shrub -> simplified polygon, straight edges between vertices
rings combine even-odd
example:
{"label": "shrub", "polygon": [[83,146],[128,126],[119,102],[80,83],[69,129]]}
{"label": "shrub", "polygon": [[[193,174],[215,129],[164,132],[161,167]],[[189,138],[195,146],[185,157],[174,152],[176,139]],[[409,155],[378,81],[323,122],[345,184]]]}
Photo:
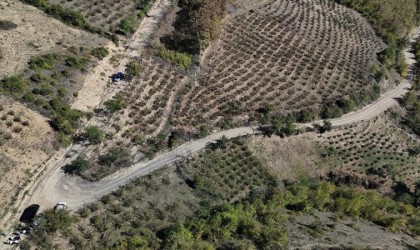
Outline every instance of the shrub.
{"label": "shrub", "polygon": [[64,210],[56,211],[52,209],[46,211],[42,214],[44,215],[41,220],[39,224],[39,229],[40,231],[44,231],[48,233],[53,233],[57,231],[58,230],[65,230],[69,228],[72,223],[74,219],[70,216],[70,214],[68,210]]}
{"label": "shrub", "polygon": [[139,76],[141,72],[141,66],[138,62],[134,61],[130,61],[126,66],[126,73],[132,76]]}
{"label": "shrub", "polygon": [[66,135],[70,135],[74,133],[74,128],[76,128],[78,124],[79,119],[83,116],[83,112],[76,110],[71,109],[69,105],[65,104],[62,99],[57,98],[53,98],[49,103],[49,104],[53,111],[50,123],[54,129],[65,134]]}
{"label": "shrub", "polygon": [[26,88],[27,86],[27,81],[21,76],[12,76],[1,81],[0,91],[1,89],[1,88],[10,93],[14,95],[22,93]]}
{"label": "shrub", "polygon": [[69,164],[64,167],[64,171],[67,173],[74,174],[79,174],[84,171],[88,169],[91,165],[89,161],[87,160],[82,156],[78,156],[76,159]]}
{"label": "shrub", "polygon": [[112,113],[123,109],[127,107],[128,103],[126,99],[121,95],[123,94],[117,94],[114,98],[105,102],[105,105],[108,111],[109,111]]}
{"label": "shrub", "polygon": [[124,167],[130,164],[129,154],[124,148],[120,147],[115,147],[111,149],[104,155],[99,156],[99,163],[104,166],[113,167]]}
{"label": "shrub", "polygon": [[164,47],[161,47],[158,52],[158,56],[162,58],[163,59],[167,60],[174,64],[178,65],[181,69],[187,69],[191,66],[192,60],[192,56],[186,53],[183,53],[172,50],[170,50]]}
{"label": "shrub", "polygon": [[104,135],[100,128],[96,126],[91,126],[87,127],[84,134],[83,135],[84,139],[88,140],[90,143],[94,144],[98,144],[102,142],[104,138]]}
{"label": "shrub", "polygon": [[44,69],[52,69],[54,65],[59,58],[58,59],[58,55],[54,54],[48,54],[39,56],[36,57],[32,57],[29,62],[29,68],[33,70]]}
{"label": "shrub", "polygon": [[93,49],[90,54],[92,55],[100,60],[104,59],[107,55],[108,57],[109,52],[107,48],[103,47],[99,47],[94,49]]}
{"label": "shrub", "polygon": [[69,58],[65,59],[65,62],[67,66],[79,69],[83,69],[86,65],[88,61],[84,58],[72,57],[67,57]]}
{"label": "shrub", "polygon": [[133,34],[137,29],[139,26],[139,21],[137,17],[133,15],[130,15],[122,20],[119,25],[119,31],[125,35]]}

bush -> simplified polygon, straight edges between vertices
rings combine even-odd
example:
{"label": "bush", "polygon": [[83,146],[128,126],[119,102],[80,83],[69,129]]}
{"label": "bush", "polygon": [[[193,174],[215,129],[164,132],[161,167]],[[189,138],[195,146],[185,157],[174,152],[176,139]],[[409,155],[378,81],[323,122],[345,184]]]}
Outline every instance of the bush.
{"label": "bush", "polygon": [[130,15],[122,20],[119,25],[119,30],[122,34],[127,35],[132,34],[138,29],[139,25],[139,21],[137,17],[133,15]]}
{"label": "bush", "polygon": [[51,118],[50,124],[54,129],[67,135],[71,135],[74,133],[74,129],[77,127],[79,119],[84,116],[82,111],[76,110],[71,109],[69,105],[65,104],[64,101],[58,98],[53,98],[49,103],[49,104],[53,111]]}
{"label": "bush", "polygon": [[112,113],[123,109],[127,107],[128,103],[126,99],[121,95],[123,94],[117,94],[114,98],[105,102],[105,105],[108,111],[109,111]]}
{"label": "bush", "polygon": [[167,60],[174,64],[179,66],[182,69],[187,69],[191,66],[192,62],[192,58],[190,54],[178,52],[176,51],[170,50],[164,47],[161,47],[158,52],[158,56],[162,58],[163,59]]}
{"label": "bush", "polygon": [[53,233],[57,231],[58,230],[65,230],[69,228],[74,220],[70,215],[70,214],[68,210],[64,210],[56,211],[52,209],[45,211],[42,218],[39,223],[39,231],[43,231],[49,233]]}
{"label": "bush", "polygon": [[126,73],[131,76],[139,76],[141,72],[141,66],[138,62],[134,61],[130,61],[126,66]]}
{"label": "bush", "polygon": [[59,58],[58,59],[58,55],[54,54],[48,54],[39,56],[36,57],[32,57],[29,62],[29,68],[33,70],[45,69],[48,70],[52,69],[54,66],[54,65]]}
{"label": "bush", "polygon": [[91,167],[91,166],[90,162],[83,157],[82,156],[78,156],[76,159],[69,164],[64,167],[64,171],[67,173],[74,174],[79,174],[84,171]]}
{"label": "bush", "polygon": [[103,47],[99,47],[94,49],[93,49],[90,54],[92,55],[100,60],[104,59],[107,55],[108,57],[109,52],[107,48]]}
{"label": "bush", "polygon": [[115,147],[111,149],[104,155],[99,156],[99,163],[104,166],[113,167],[124,167],[130,164],[129,153],[123,148],[119,147]]}
{"label": "bush", "polygon": [[3,89],[3,91],[6,91],[13,95],[19,94],[23,92],[26,89],[27,85],[27,81],[21,76],[12,76],[12,77],[2,80],[1,83],[0,90]]}
{"label": "bush", "polygon": [[94,144],[98,144],[102,142],[104,138],[104,135],[100,128],[96,126],[91,126],[87,127],[84,134],[83,135],[84,139],[88,140],[90,143]]}

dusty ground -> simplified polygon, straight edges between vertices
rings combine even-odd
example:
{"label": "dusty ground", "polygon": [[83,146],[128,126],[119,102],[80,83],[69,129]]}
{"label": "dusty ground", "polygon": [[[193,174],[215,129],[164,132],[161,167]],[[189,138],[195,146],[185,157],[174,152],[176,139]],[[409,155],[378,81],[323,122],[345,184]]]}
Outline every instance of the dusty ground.
{"label": "dusty ground", "polygon": [[7,20],[16,24],[17,28],[9,30],[0,30],[0,48],[3,52],[3,59],[0,59],[0,77],[12,75],[17,73],[24,69],[30,57],[49,52],[62,50],[71,46],[96,46],[105,42],[106,40],[90,33],[76,29],[70,27],[53,18],[47,16],[41,11],[32,6],[26,5],[17,0],[2,0],[0,3],[0,12],[1,10],[0,20]]}
{"label": "dusty ground", "polygon": [[[2,106],[0,113],[0,191],[0,217],[2,223],[6,221],[5,212],[14,208],[16,200],[22,199],[22,190],[34,179],[38,176],[42,169],[42,165],[47,161],[54,152],[53,145],[55,136],[51,128],[44,117],[37,113],[16,102],[8,100],[0,96],[0,103]],[[20,127],[21,131],[17,132]]]}
{"label": "dusty ground", "polygon": [[305,134],[294,137],[282,138],[274,136],[270,138],[264,137],[255,137],[255,139],[250,142],[250,147],[254,153],[264,159],[271,173],[272,174],[279,177],[292,180],[300,176],[310,176],[314,177],[321,174],[325,169],[318,156],[318,148],[316,142],[314,142],[314,133],[309,134]]}

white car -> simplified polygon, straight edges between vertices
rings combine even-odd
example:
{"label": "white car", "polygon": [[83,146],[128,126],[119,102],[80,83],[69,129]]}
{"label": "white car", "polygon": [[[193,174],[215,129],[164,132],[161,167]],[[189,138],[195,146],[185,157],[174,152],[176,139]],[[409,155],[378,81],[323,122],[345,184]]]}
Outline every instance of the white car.
{"label": "white car", "polygon": [[67,206],[68,205],[64,202],[60,202],[55,206],[55,210],[56,212],[59,211],[64,210]]}

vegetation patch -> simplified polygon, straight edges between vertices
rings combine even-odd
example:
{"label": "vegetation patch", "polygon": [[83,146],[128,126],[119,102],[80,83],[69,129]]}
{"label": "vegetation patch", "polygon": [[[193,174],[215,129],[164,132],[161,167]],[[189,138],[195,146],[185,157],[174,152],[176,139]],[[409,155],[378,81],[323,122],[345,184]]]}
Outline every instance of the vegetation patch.
{"label": "vegetation patch", "polygon": [[162,47],[158,49],[158,56],[165,60],[169,61],[175,65],[179,66],[180,68],[184,70],[188,69],[191,66],[192,62],[192,56],[186,53],[183,53],[167,49],[168,48]]}
{"label": "vegetation patch", "polygon": [[162,38],[162,42],[170,49],[191,54],[197,54],[202,50],[207,47],[210,42],[218,37],[220,33],[220,26],[222,18],[227,14],[227,0],[219,0],[215,1],[209,0],[205,0],[201,1],[179,1],[178,4],[180,10],[177,14],[177,18],[174,24],[175,29],[173,33]]}
{"label": "vegetation patch", "polygon": [[55,129],[62,135],[64,141],[66,141],[65,137],[72,136],[79,123],[78,121],[84,116],[83,112],[71,109],[69,105],[70,101],[77,95],[77,91],[82,87],[77,82],[77,77],[94,63],[91,59],[90,50],[82,48],[71,48],[63,54],[46,54],[34,57],[29,60],[28,65],[29,69],[20,75],[9,77],[1,80],[0,92],[12,96],[16,99],[22,101],[49,118],[52,126]]}

